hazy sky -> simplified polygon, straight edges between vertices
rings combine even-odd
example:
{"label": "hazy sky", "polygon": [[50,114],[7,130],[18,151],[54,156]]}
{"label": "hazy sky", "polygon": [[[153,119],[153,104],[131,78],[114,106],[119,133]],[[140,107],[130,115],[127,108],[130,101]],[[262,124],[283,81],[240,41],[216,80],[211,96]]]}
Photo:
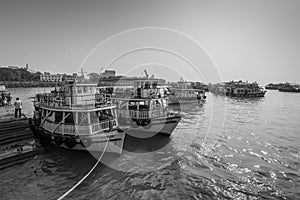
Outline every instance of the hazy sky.
{"label": "hazy sky", "polygon": [[[116,69],[121,73],[128,74],[135,72],[139,75],[148,66],[153,66],[148,69],[150,74],[171,79],[178,79],[181,75],[188,79],[202,78],[209,82],[217,79],[208,73],[217,73],[205,52],[207,52],[217,67],[223,80],[242,79],[252,81],[256,80],[263,84],[270,82],[300,82],[300,0],[253,0],[245,1],[237,0],[203,1],[199,0],[191,1],[162,0],[158,1],[134,0],[112,0],[102,1],[80,0],[22,0],[18,1],[12,0],[5,1],[0,0],[0,65],[24,65],[28,63],[31,68],[41,71],[76,73],[83,63],[86,71],[100,72],[101,68],[105,68],[115,57],[124,54],[109,66]],[[87,57],[90,51],[103,41],[113,35],[126,30],[144,27],[160,27],[164,29],[126,32],[95,49],[91,55]],[[173,31],[169,32],[165,29],[171,29],[183,33],[197,41],[205,50],[201,49],[182,35]],[[191,62],[197,67],[202,76],[196,74]],[[140,49],[152,46],[156,48],[150,49]]]}

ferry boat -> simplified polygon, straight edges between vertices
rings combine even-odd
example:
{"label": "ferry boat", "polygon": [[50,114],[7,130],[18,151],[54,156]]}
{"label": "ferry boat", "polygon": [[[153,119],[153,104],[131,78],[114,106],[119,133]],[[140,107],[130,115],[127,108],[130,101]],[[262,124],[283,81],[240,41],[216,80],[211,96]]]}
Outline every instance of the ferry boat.
{"label": "ferry boat", "polygon": [[206,98],[205,91],[204,89],[200,89],[200,88],[197,89],[193,88],[191,84],[187,82],[180,81],[176,83],[171,85],[168,89],[169,104],[183,104],[194,103],[198,103],[200,104],[204,102]]}
{"label": "ferry boat", "polygon": [[300,91],[300,85],[294,84],[286,83],[284,84],[280,87],[277,89],[281,92],[292,92],[299,93]]}
{"label": "ferry boat", "polygon": [[121,154],[125,136],[125,132],[119,129],[117,116],[116,105],[114,105],[102,95],[96,93],[97,84],[76,83],[76,80],[72,80],[57,90],[51,91],[51,93],[47,93],[37,94],[34,101],[34,105],[35,111],[33,120],[30,121],[30,127],[38,138],[40,138],[42,143],[50,143],[67,149],[95,151],[102,151]]}
{"label": "ferry boat", "polygon": [[145,80],[134,81],[134,87],[130,89],[130,88],[123,89],[119,88],[114,88],[114,91],[112,95],[111,100],[117,103],[117,108],[118,118],[120,123],[120,127],[126,130],[126,133],[132,136],[142,138],[148,138],[153,136],[157,134],[161,134],[169,137],[172,133],[181,119],[181,115],[177,112],[171,111],[168,107],[168,97],[165,88],[158,86],[157,80],[145,79]]}
{"label": "ferry boat", "polygon": [[211,86],[210,91],[214,93],[223,94],[227,96],[236,97],[264,97],[266,92],[261,86],[260,88],[257,82],[247,83],[249,82],[244,82],[240,80],[241,81],[235,81],[220,83],[216,84]]}

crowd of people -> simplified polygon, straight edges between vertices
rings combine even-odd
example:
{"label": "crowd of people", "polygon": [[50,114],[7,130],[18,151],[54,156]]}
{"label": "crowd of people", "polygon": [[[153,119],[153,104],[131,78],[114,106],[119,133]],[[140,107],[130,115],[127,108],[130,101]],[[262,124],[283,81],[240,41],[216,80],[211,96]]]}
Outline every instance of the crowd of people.
{"label": "crowd of people", "polygon": [[11,97],[10,93],[1,93],[0,102],[0,106],[10,106],[11,104],[12,97]]}

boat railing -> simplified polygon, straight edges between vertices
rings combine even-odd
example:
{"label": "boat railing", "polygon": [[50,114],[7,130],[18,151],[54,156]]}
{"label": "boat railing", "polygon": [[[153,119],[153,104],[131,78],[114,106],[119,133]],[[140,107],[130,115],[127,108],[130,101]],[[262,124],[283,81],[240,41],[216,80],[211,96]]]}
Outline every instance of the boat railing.
{"label": "boat railing", "polygon": [[66,96],[68,95],[60,94],[45,93],[43,94],[38,94],[35,99],[34,103],[50,107],[72,108],[76,108],[78,109],[83,108],[83,109],[99,107],[106,105],[112,105],[111,97],[109,95],[103,94],[96,94],[78,95]]}
{"label": "boat railing", "polygon": [[111,123],[113,128],[116,128],[117,125],[116,120],[109,120],[92,124],[90,125],[67,124],[61,123],[63,124],[59,125],[53,122],[46,120],[43,125],[43,128],[52,133],[55,131],[55,133],[61,134],[76,135],[91,135],[96,134],[102,132],[106,130],[109,130],[111,125],[109,124]]}
{"label": "boat railing", "polygon": [[167,112],[166,109],[162,109],[146,110],[136,110],[122,109],[118,109],[118,115],[123,118],[140,119],[147,119],[163,117],[167,116]]}

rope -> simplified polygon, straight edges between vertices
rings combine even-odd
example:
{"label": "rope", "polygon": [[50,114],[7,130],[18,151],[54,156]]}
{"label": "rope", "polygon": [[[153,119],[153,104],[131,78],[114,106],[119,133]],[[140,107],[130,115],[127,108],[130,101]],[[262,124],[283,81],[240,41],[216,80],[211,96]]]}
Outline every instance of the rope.
{"label": "rope", "polygon": [[98,160],[95,164],[85,176],[80,180],[71,188],[65,193],[56,200],[61,200],[65,198],[68,195],[75,189],[89,176],[99,163],[101,160],[104,154],[104,153],[106,150],[109,139],[108,138],[104,149]]}

